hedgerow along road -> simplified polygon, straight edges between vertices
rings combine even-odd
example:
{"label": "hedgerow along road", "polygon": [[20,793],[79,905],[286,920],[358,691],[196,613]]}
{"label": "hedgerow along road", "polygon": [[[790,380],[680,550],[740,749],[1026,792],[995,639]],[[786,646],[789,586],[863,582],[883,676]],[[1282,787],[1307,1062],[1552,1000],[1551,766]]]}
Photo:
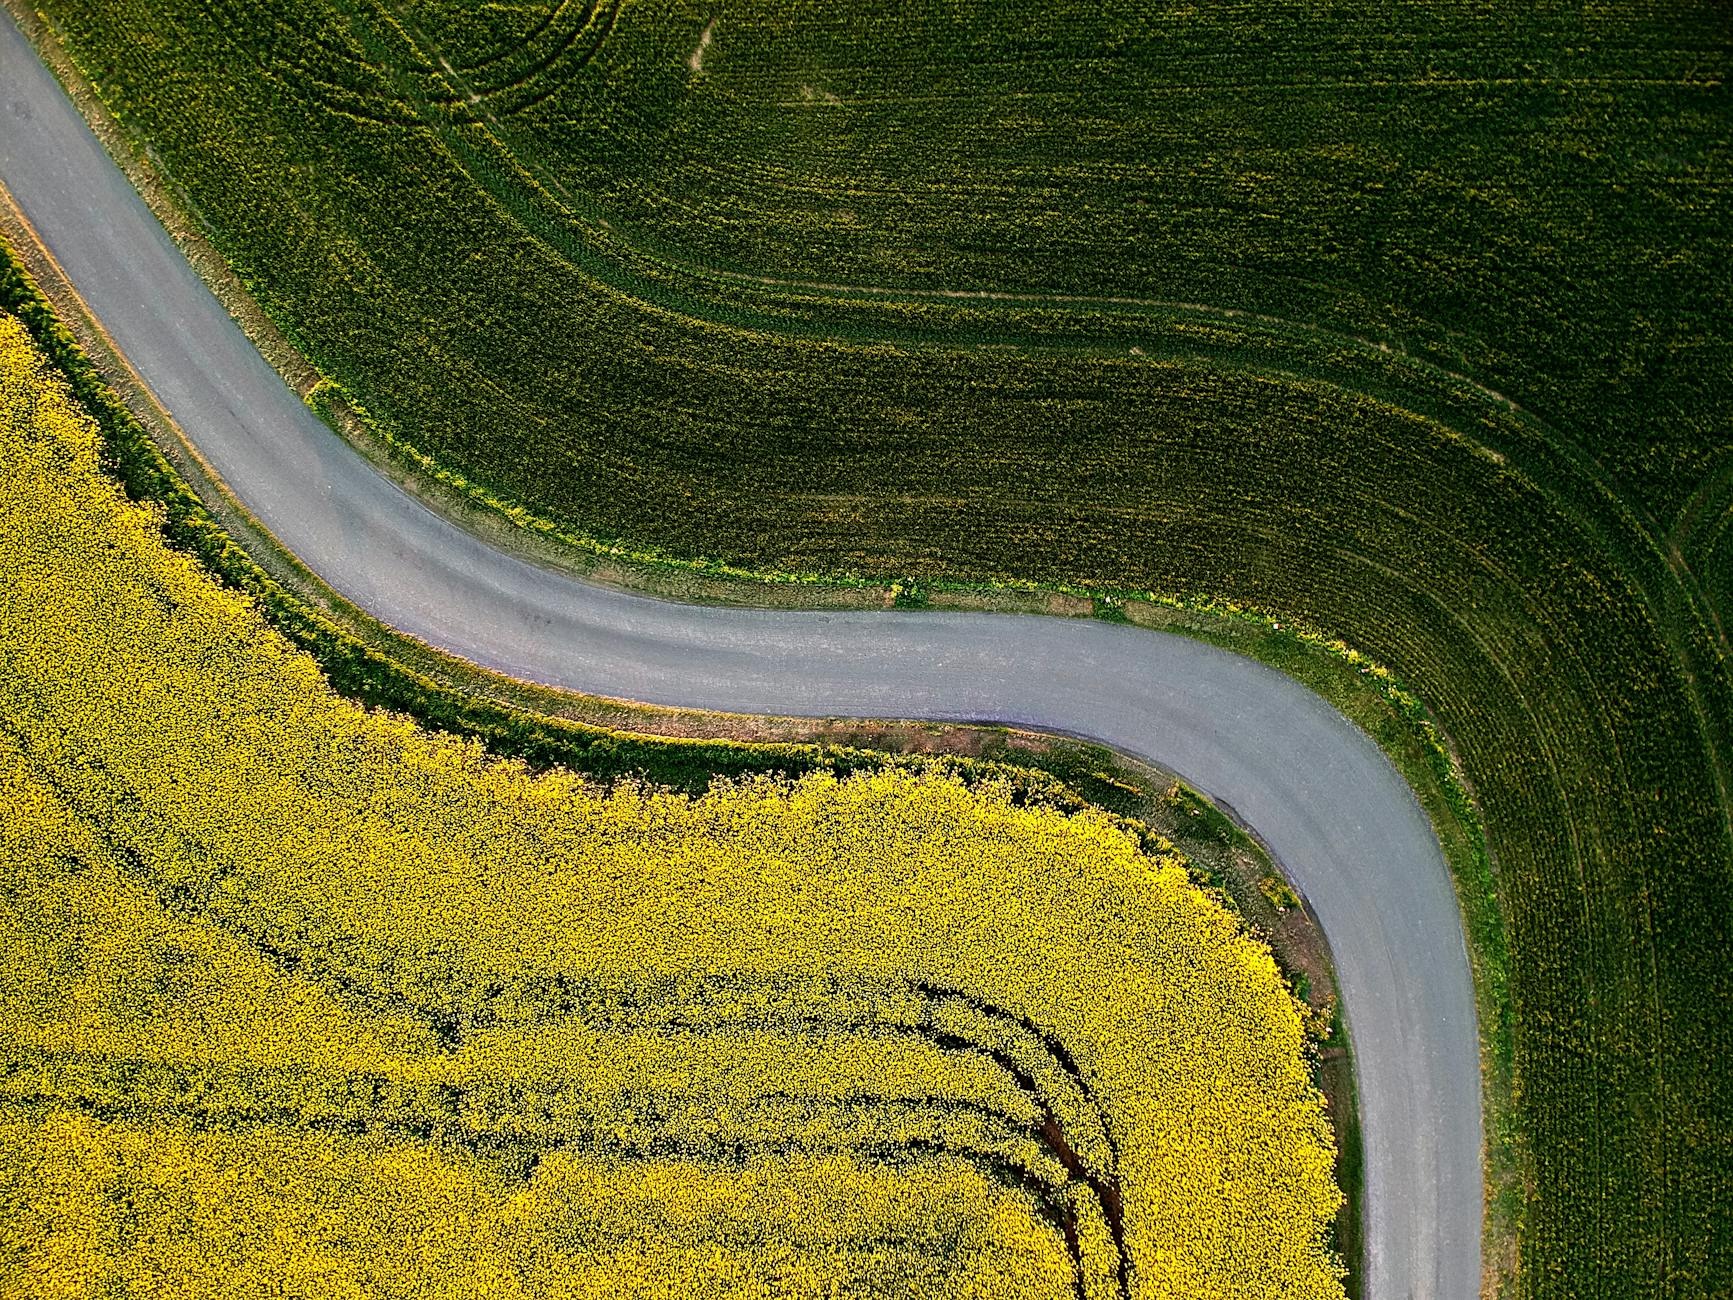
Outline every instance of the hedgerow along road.
{"label": "hedgerow along road", "polygon": [[399,631],[503,673],[563,688],[660,704],[751,713],[1006,722],[1089,737],[1160,765],[1231,807],[1259,833],[1313,907],[1333,949],[1353,1048],[1365,1154],[1366,1292],[1372,1300],[1459,1299],[1479,1293],[1482,1210],[1480,1068],[1472,986],[1459,911],[1439,846],[1412,793],[1372,741],[1308,689],[1263,665],[1190,639],[1100,621],[936,611],[803,612],[679,605],[596,586],[495,549],[407,495],[322,423],[269,366],[186,261],[9,17],[0,23],[0,181],[119,351],[230,491],[288,549],[340,594]]}

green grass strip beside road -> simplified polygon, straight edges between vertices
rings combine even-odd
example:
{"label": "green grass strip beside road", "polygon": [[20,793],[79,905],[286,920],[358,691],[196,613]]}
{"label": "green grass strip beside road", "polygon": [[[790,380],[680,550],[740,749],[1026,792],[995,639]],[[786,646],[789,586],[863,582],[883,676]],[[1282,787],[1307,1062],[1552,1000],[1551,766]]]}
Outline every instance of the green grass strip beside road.
{"label": "green grass strip beside road", "polygon": [[[225,584],[252,596],[267,621],[314,658],[335,689],[363,703],[405,714],[428,726],[477,740],[491,753],[541,767],[561,766],[603,780],[631,777],[685,791],[702,791],[714,777],[942,764],[966,778],[1010,781],[1031,801],[1069,809],[1093,803],[1147,831],[1148,795],[1119,781],[1102,746],[1067,745],[1007,762],[830,745],[661,737],[626,733],[506,705],[447,685],[384,652],[278,581],[215,519],[79,345],[12,249],[1,244],[0,307],[20,317],[101,429],[107,464],[130,498],[160,506],[165,536]],[[1159,593],[939,580],[891,589],[898,607],[917,607],[955,597],[1012,598],[1031,591],[1094,601],[1096,616],[1183,634],[1256,659],[1306,684],[1373,737],[1409,783],[1434,827],[1457,886],[1476,986],[1487,1106],[1488,1257],[1521,1231],[1523,1143],[1511,1110],[1512,1024],[1506,941],[1484,829],[1452,755],[1423,702],[1391,673],[1341,642],[1263,611],[1230,602],[1172,598]],[[1196,809],[1200,825],[1169,819],[1159,827],[1186,851],[1240,832],[1217,810],[1185,791],[1178,798]],[[811,584],[808,576],[730,570],[713,575],[762,584]],[[308,403],[335,425],[336,421],[315,392]],[[620,557],[654,569],[662,557]],[[1211,884],[1223,883],[1205,861],[1199,874]],[[883,584],[863,578],[851,585],[880,590]]]}

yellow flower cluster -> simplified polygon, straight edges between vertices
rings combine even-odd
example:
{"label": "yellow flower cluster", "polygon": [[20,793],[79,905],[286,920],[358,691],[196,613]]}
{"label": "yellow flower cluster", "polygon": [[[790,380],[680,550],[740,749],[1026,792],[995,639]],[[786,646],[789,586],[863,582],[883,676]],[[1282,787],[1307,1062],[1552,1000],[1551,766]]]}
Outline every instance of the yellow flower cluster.
{"label": "yellow flower cluster", "polygon": [[1336,1208],[1330,1132],[1303,1062],[1301,1017],[1268,956],[1170,860],[1149,858],[1105,818],[1016,807],[1006,792],[898,773],[719,786],[702,799],[529,772],[344,701],[239,598],[215,587],[99,474],[94,433],[9,317],[0,315],[0,1142],[0,1292],[23,1296],[309,1294],[328,1296],[800,1295],[1340,1297],[1323,1230]]}

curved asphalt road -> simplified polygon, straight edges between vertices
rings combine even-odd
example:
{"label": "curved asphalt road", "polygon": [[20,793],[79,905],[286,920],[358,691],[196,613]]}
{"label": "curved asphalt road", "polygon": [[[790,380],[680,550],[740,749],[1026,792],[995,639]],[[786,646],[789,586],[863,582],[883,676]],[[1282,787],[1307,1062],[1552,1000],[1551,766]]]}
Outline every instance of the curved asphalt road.
{"label": "curved asphalt road", "polygon": [[1372,742],[1309,690],[1256,663],[1183,638],[1098,622],[991,614],[761,611],[676,605],[595,587],[500,553],[436,515],[389,483],[309,412],[251,345],[171,242],[10,20],[0,20],[0,177],[95,315],[210,464],[280,542],[349,599],[400,630],[500,671],[575,690],[660,703],[756,713],[1002,721],[1090,736],[1158,763],[1232,806],[1260,832],[1314,907],[1333,948],[1355,1048],[1366,1157],[1368,1294],[1373,1300],[1464,1299],[1479,1293],[1482,1201],[1479,1063],[1471,984],[1456,901],[1435,839],[1411,792]]}

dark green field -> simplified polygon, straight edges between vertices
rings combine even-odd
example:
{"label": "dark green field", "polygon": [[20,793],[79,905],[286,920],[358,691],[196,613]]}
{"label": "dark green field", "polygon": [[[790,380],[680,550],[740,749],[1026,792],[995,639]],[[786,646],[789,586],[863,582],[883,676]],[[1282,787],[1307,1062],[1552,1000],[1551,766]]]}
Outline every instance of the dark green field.
{"label": "dark green field", "polygon": [[571,531],[759,569],[1036,582],[1226,598],[1309,622],[1392,667],[1434,710],[1485,816],[1510,948],[1511,1035],[1486,1027],[1513,1078],[1521,1295],[1707,1295],[1733,1288],[1732,869],[1727,762],[1733,715],[1723,621],[1733,607],[1733,259],[1733,21],[1715,6],[1232,5],[997,5],[379,4],[369,0],[37,0],[111,107],[152,149],[186,205],[293,341],[390,435]]}

